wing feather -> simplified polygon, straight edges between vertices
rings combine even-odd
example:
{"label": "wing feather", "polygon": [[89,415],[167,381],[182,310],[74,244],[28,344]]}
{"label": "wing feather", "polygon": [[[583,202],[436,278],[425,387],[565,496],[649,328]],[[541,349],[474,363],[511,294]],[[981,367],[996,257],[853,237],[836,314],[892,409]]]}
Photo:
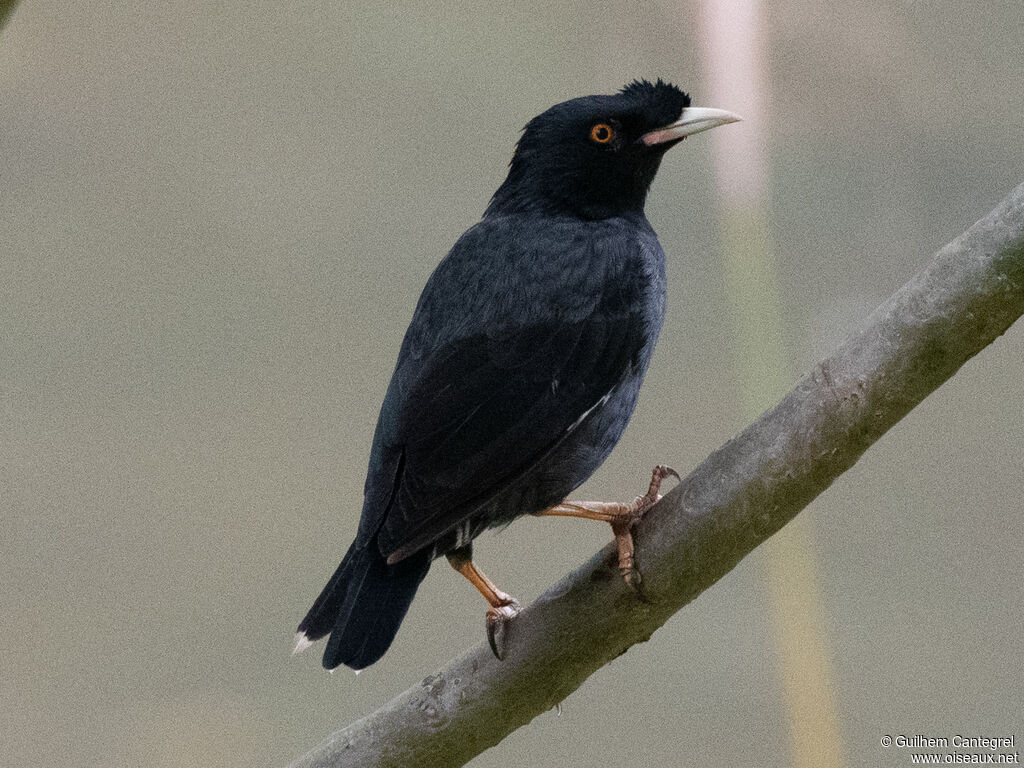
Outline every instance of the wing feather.
{"label": "wing feather", "polygon": [[[524,240],[523,232],[486,220],[466,233],[427,283],[402,347],[375,436],[360,535],[377,535],[380,552],[394,562],[436,541],[510,487],[570,435],[583,418],[610,395],[635,364],[651,330],[642,295],[651,281],[644,261],[645,247],[634,232],[611,232],[604,241],[576,236],[575,231],[530,233]],[[388,500],[383,510],[372,501]],[[402,456],[400,469],[392,458]]]}

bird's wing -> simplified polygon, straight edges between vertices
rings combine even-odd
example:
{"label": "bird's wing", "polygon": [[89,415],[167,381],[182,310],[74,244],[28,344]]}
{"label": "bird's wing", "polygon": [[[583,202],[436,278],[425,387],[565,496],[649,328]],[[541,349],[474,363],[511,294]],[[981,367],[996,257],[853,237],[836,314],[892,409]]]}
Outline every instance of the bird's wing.
{"label": "bird's wing", "polygon": [[[632,292],[639,289],[620,274],[609,280],[590,274],[585,285],[535,285],[522,321],[498,321],[479,306],[482,318],[463,317],[461,327],[476,330],[418,350],[412,342],[424,322],[416,312],[380,417],[389,424],[381,438],[385,454],[400,457],[379,480],[391,488],[367,488],[367,494],[389,499],[379,530],[378,547],[395,561],[434,542],[516,481],[568,435],[583,417],[617,386],[636,360],[645,342],[645,319]],[[544,305],[556,302],[550,291],[574,291],[572,312],[545,311]]]}

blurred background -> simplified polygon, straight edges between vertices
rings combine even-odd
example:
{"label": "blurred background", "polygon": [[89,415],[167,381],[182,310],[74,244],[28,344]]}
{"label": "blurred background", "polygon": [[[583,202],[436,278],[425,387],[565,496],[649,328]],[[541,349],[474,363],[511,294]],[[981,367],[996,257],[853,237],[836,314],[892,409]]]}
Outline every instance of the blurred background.
{"label": "blurred background", "polygon": [[[317,650],[290,657],[295,627],[354,535],[371,433],[402,335],[425,279],[459,234],[477,220],[501,180],[522,124],[556,101],[614,90],[636,77],[666,77],[692,92],[694,104],[744,110],[740,104],[711,103],[705,17],[698,2],[508,3],[495,10],[447,2],[236,4],[23,2],[0,33],[0,764],[14,765],[149,766],[281,766],[420,680],[483,636],[483,601],[441,562],[428,576],[390,653],[362,675],[323,672]],[[759,113],[725,130],[752,140],[765,159],[764,208],[779,288],[778,339],[788,373],[758,396],[770,404],[947,243],[1024,180],[1024,17],[1018,0],[959,3],[781,0],[759,13]],[[820,598],[820,627],[843,765],[904,765],[907,751],[880,749],[881,735],[1022,735],[1022,494],[1024,329],[1018,324],[916,409],[801,515]],[[763,552],[759,550],[644,643],[597,673],[555,713],[544,714],[475,760],[472,765],[792,765],[795,756]],[[579,495],[630,499],[659,460],[685,473],[747,424],[722,261],[722,197],[709,136],[698,136],[667,155],[647,208],[668,256],[670,304],[664,333],[633,423],[615,453]],[[477,562],[506,590],[528,602],[610,539],[606,525],[531,518],[477,540]]]}

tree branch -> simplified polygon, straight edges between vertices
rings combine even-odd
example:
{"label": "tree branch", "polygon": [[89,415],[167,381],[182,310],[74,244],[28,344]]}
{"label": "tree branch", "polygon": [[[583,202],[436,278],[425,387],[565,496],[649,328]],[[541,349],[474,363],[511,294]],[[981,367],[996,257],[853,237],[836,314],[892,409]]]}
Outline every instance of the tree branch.
{"label": "tree branch", "polygon": [[649,636],[672,615],[723,576],[760,543],[777,531],[854,463],[866,449],[974,355],[1001,335],[1024,311],[1024,183],[993,211],[938,253],[932,262],[870,315],[865,327],[806,375],[778,405],[706,459],[644,517],[636,532],[637,557],[649,602],[640,602],[618,575],[611,545],[551,588],[521,614],[509,628],[506,660],[499,663],[481,643],[370,715],[337,732],[291,766],[455,766],[463,764],[568,696],[592,673]]}

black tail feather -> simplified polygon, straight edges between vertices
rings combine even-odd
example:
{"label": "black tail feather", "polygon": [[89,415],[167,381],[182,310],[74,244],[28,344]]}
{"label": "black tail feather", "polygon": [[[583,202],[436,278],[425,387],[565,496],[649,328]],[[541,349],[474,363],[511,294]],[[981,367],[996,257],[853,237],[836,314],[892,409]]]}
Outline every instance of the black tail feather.
{"label": "black tail feather", "polygon": [[368,546],[353,544],[297,630],[311,642],[331,633],[323,659],[324,668],[332,669],[343,663],[357,671],[377,661],[389,648],[418,588],[430,566],[429,551],[417,553],[390,567],[379,552],[374,541]]}
{"label": "black tail feather", "polygon": [[352,545],[343,559],[298,627],[298,631],[310,642],[318,640],[330,633],[334,625],[345,595],[355,549]]}

